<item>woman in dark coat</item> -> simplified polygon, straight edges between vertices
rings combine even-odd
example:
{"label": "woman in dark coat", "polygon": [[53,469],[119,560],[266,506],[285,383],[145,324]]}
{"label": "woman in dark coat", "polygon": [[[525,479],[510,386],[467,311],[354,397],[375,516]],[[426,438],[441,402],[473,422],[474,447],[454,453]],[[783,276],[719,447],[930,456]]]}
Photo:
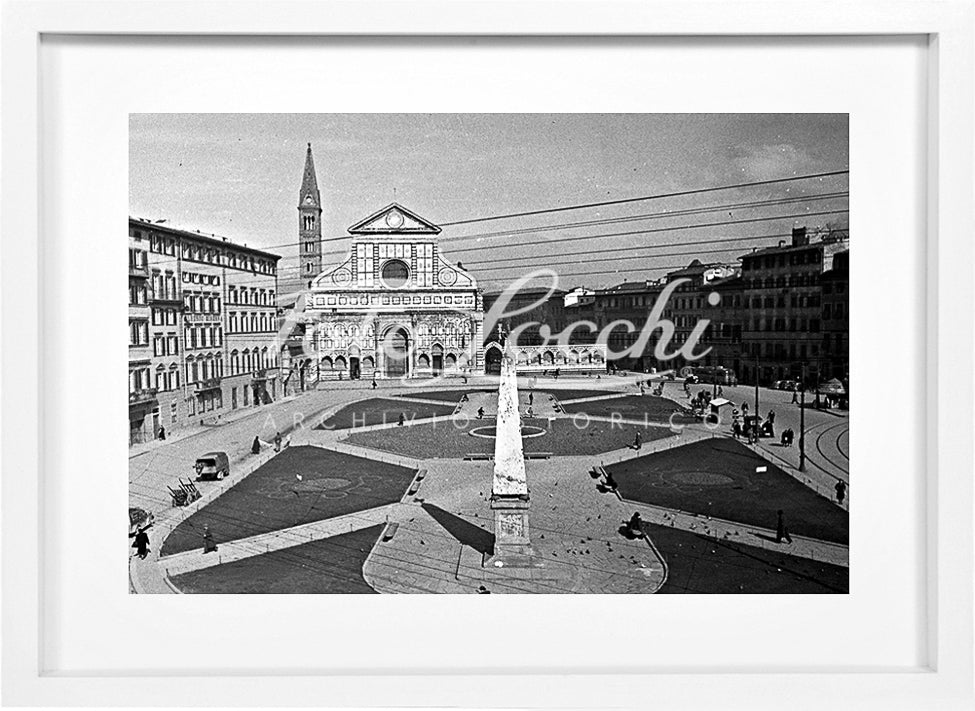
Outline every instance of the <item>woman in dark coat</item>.
{"label": "woman in dark coat", "polygon": [[137,554],[141,559],[145,559],[150,551],[149,547],[149,538],[144,528],[140,528],[134,540],[133,547],[137,549]]}

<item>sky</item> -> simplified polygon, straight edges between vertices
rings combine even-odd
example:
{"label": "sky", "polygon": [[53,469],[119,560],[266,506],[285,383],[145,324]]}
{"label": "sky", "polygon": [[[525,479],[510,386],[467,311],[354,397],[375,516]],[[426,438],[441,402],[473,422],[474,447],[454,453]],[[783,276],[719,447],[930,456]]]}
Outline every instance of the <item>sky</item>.
{"label": "sky", "polygon": [[[848,116],[841,114],[134,114],[130,116],[130,214],[172,226],[214,234],[282,255],[279,270],[282,293],[297,271],[297,204],[307,142],[312,144],[323,208],[323,237],[326,269],[343,261],[350,242],[346,228],[394,201],[437,225],[478,218],[792,177],[848,169]],[[499,288],[517,275],[545,266],[557,271],[561,288],[606,286],[628,280],[654,279],[697,258],[704,262],[731,262],[754,247],[773,245],[794,227],[847,226],[847,174],[524,217],[444,226],[440,245],[448,260],[462,262],[486,289]]]}

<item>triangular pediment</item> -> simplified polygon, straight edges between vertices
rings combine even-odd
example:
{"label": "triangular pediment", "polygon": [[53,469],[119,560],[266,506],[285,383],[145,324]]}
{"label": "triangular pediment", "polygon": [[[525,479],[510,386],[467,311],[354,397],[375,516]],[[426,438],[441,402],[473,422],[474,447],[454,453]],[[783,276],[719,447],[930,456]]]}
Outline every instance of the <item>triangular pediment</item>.
{"label": "triangular pediment", "polygon": [[392,203],[355,224],[348,229],[349,234],[438,234],[442,230],[437,226],[396,203]]}

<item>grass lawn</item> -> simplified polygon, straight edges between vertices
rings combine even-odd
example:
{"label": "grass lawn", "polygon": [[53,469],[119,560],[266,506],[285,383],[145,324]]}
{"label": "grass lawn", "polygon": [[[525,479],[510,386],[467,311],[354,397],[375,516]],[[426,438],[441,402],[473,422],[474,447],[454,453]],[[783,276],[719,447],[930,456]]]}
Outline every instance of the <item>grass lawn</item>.
{"label": "grass lawn", "polygon": [[[480,421],[472,419],[464,428],[457,429],[452,422],[429,423],[412,426],[351,434],[346,441],[350,443],[421,459],[436,458],[461,458],[469,453],[494,453],[495,440],[468,435],[470,429],[481,427],[492,427],[496,424],[492,417]],[[577,429],[571,419],[555,419],[550,428],[548,419],[525,419],[521,423],[549,430],[547,435],[522,439],[524,452],[552,452],[556,455],[587,455],[603,453],[632,445],[637,430],[642,430],[644,443],[673,435],[668,428],[626,425],[616,426],[603,422],[591,422],[585,429]]]}
{"label": "grass lawn", "polygon": [[405,398],[416,398],[442,401],[452,403],[456,405],[464,394],[479,392],[497,392],[497,389],[485,389],[464,388],[456,390],[441,390],[421,391],[409,393],[399,394],[398,397]]}
{"label": "grass lawn", "polygon": [[608,390],[582,389],[552,389],[541,391],[546,395],[554,395],[559,402],[564,404],[567,402],[578,399],[613,395],[622,397],[626,394],[618,391]]}
{"label": "grass lawn", "polygon": [[381,424],[395,424],[402,413],[406,421],[452,414],[456,406],[446,403],[442,405],[399,401],[382,398],[373,398],[351,404],[340,410],[317,426],[316,429],[346,429]]}
{"label": "grass lawn", "polygon": [[168,555],[201,547],[204,525],[208,525],[215,541],[219,543],[326,519],[399,501],[415,474],[414,470],[319,448],[318,447],[290,447],[181,523],[162,545],[161,554]]}
{"label": "grass lawn", "polygon": [[[782,509],[790,533],[841,543],[848,543],[848,513],[812,491],[744,445],[730,439],[720,438],[702,441],[619,463],[607,467],[617,481],[623,498],[772,529],[776,528],[776,511]],[[767,466],[767,471],[758,473],[755,467]]]}
{"label": "grass lawn", "polygon": [[383,529],[383,524],[218,566],[185,573],[171,579],[177,588],[186,593],[225,594],[284,594],[375,593],[362,576],[363,564]]}
{"label": "grass lawn", "polygon": [[678,424],[687,424],[695,421],[684,406],[670,399],[648,395],[627,395],[619,398],[566,404],[563,409],[568,413],[584,413],[594,416],[611,417],[617,414],[623,419],[643,421],[654,423],[667,423],[674,412],[678,412],[673,421]]}
{"label": "grass lawn", "polygon": [[645,528],[651,539],[667,562],[669,570],[668,579],[657,594],[730,594],[847,593],[849,588],[849,572],[847,568],[818,562],[756,547],[723,541],[717,541],[686,531],[644,523]]}

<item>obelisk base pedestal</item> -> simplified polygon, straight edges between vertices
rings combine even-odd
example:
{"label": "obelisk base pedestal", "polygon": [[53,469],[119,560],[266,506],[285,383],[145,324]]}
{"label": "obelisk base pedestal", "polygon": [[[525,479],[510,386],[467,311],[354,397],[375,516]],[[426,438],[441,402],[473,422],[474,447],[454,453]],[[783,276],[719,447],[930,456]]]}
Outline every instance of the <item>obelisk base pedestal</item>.
{"label": "obelisk base pedestal", "polygon": [[529,517],[530,503],[527,496],[505,496],[493,495],[491,501],[491,507],[495,515],[495,538],[493,555],[485,557],[484,562],[485,567],[504,568],[529,568],[542,567],[541,559],[535,557],[529,535]]}

